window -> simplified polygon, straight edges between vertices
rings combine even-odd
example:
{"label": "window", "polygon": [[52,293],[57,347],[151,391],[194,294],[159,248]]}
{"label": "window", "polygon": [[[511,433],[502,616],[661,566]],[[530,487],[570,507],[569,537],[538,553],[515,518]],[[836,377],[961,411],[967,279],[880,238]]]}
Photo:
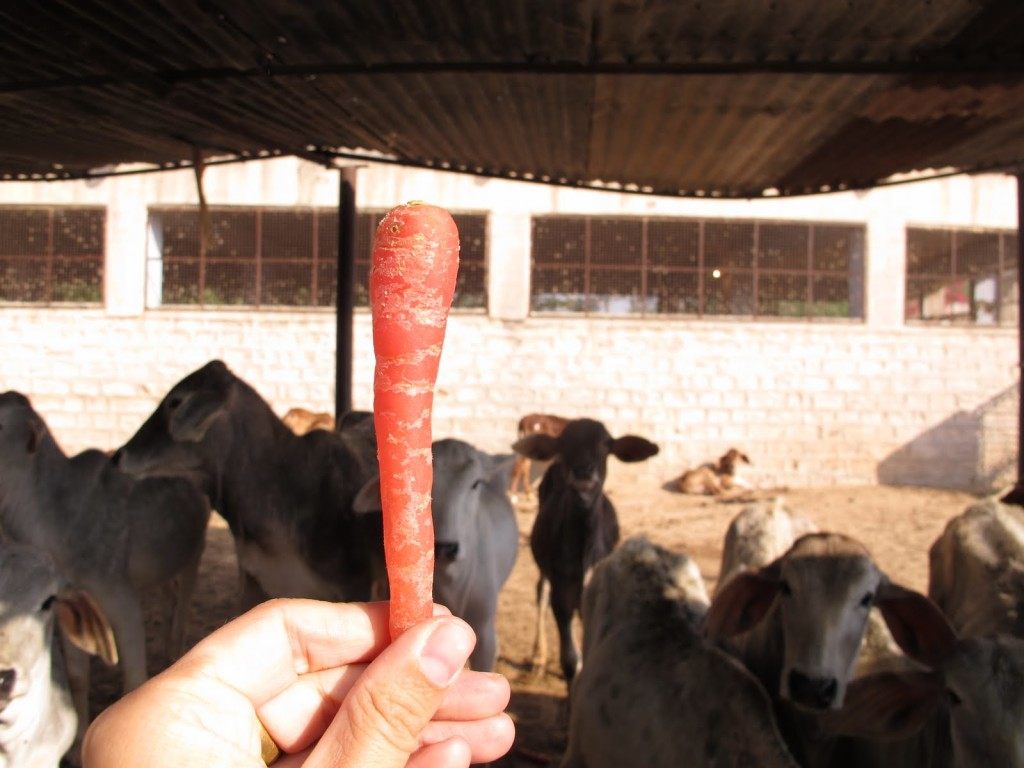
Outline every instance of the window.
{"label": "window", "polygon": [[[332,307],[336,302],[338,220],[336,209],[210,207],[210,232],[206,254],[200,254],[198,209],[192,207],[185,209],[150,209],[149,306],[172,305],[283,307]],[[486,216],[477,214],[452,214],[460,231],[461,261],[454,306],[478,308],[486,307],[485,268]],[[357,306],[368,306],[368,276],[371,244],[375,227],[385,212],[359,212],[356,221],[356,254],[355,297]]]}
{"label": "window", "polygon": [[863,226],[817,223],[620,217],[616,218],[545,216],[533,219],[531,310],[615,314],[769,317],[863,317],[865,230]]}
{"label": "window", "polygon": [[101,304],[103,297],[103,272],[105,245],[105,209],[101,207],[6,207],[0,207],[0,301],[5,302],[53,305],[62,303],[83,304]]}
{"label": "window", "polygon": [[908,321],[940,322],[969,325],[1017,325],[1017,276],[1016,272],[1018,237],[1015,231],[952,229],[907,228],[906,237],[907,262],[905,316]]}

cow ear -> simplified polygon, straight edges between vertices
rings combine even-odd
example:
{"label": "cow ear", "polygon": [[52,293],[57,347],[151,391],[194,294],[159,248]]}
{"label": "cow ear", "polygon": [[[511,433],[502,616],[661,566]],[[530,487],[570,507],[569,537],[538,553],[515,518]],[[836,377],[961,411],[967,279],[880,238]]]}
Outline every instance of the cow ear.
{"label": "cow ear", "polygon": [[553,459],[559,454],[558,439],[545,434],[532,434],[520,439],[511,446],[516,453],[531,459],[541,461],[548,461]]}
{"label": "cow ear", "polygon": [[896,643],[910,658],[931,666],[936,666],[954,650],[958,639],[955,631],[936,604],[919,593],[884,579],[877,592],[876,602]]}
{"label": "cow ear", "polygon": [[641,437],[633,435],[626,435],[612,440],[610,453],[623,462],[637,462],[645,460],[657,454],[659,450],[657,445]]}
{"label": "cow ear", "polygon": [[358,514],[368,514],[381,512],[382,508],[379,477],[374,479],[366,483],[358,492],[353,502],[353,511]]}
{"label": "cow ear", "polygon": [[41,419],[32,414],[27,420],[28,434],[26,441],[26,451],[29,455],[36,453],[46,433],[46,428]]}
{"label": "cow ear", "polygon": [[515,456],[507,454],[492,455],[478,452],[487,484],[503,491],[509,487],[512,472],[515,462]]}
{"label": "cow ear", "polygon": [[187,395],[176,403],[174,394],[169,395],[168,406],[171,410],[168,423],[168,431],[173,439],[180,442],[201,442],[215,419],[227,405],[229,390],[200,389]]}
{"label": "cow ear", "polygon": [[762,620],[773,604],[780,590],[781,583],[776,562],[758,571],[742,573],[732,578],[715,596],[708,610],[705,621],[705,634],[709,639],[717,641],[750,630]]}
{"label": "cow ear", "polygon": [[56,613],[61,629],[73,644],[88,653],[99,657],[109,666],[115,666],[118,662],[118,653],[112,629],[98,605],[89,594],[83,591],[74,590],[65,592],[58,596]]}
{"label": "cow ear", "polygon": [[834,736],[849,736],[881,740],[901,739],[913,736],[924,726],[941,702],[944,691],[941,682],[934,672],[883,672],[864,676],[849,682],[841,709],[822,712],[819,721],[825,732]]}

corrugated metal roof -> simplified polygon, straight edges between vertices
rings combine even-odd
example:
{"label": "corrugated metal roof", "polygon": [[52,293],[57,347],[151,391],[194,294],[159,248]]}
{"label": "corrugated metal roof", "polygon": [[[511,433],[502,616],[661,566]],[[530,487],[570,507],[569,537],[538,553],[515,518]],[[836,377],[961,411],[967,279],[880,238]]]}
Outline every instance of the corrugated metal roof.
{"label": "corrugated metal roof", "polygon": [[307,3],[296,0],[83,0],[74,3],[43,0],[0,5],[0,175],[79,175],[99,166],[128,162],[162,164],[188,162],[196,145],[213,154],[378,152],[399,162],[570,184],[610,183],[656,193],[746,196],[868,186],[895,174],[934,169],[976,170],[1019,166],[1024,160],[1024,4],[1014,0],[595,0],[461,0]]}

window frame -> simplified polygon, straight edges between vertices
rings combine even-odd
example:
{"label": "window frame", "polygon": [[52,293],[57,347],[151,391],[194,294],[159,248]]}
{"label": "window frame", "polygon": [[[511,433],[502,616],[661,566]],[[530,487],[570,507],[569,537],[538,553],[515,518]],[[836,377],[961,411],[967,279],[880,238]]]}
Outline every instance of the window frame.
{"label": "window frame", "polygon": [[[11,260],[22,260],[30,263],[38,262],[43,265],[45,298],[40,300],[13,299],[9,300],[0,298],[0,307],[17,307],[76,308],[103,309],[106,305],[107,291],[106,281],[108,248],[107,238],[108,206],[100,204],[16,204],[0,204],[0,216],[4,211],[43,212],[47,213],[46,242],[42,256],[16,255],[0,255],[0,261]],[[55,222],[57,214],[69,212],[99,213],[98,229],[101,243],[99,252],[82,255],[61,254],[56,251]],[[56,265],[61,262],[75,262],[86,263],[96,260],[96,276],[100,295],[94,300],[54,300],[54,289],[58,282],[54,275]]]}
{"label": "window frame", "polygon": [[[824,322],[865,324],[867,319],[867,225],[863,222],[766,218],[746,218],[613,214],[557,214],[531,215],[529,316],[593,317],[631,319],[680,319],[773,322]],[[640,259],[637,265],[625,264],[620,267],[601,265],[600,270],[640,271],[640,311],[612,312],[588,309],[586,305],[591,299],[592,251],[592,223],[596,222],[627,221],[641,224]],[[859,313],[855,316],[839,316],[814,313],[815,297],[814,284],[816,279],[843,276],[849,279],[850,269],[844,271],[815,269],[815,228],[839,227],[855,230],[860,237],[860,284]],[[707,230],[709,225],[748,226],[752,228],[750,243],[750,266],[734,268],[736,274],[749,275],[751,280],[750,313],[716,313],[707,311],[707,287],[714,268],[707,257]],[[649,224],[665,222],[698,226],[696,260],[692,266],[651,266]],[[583,268],[583,309],[537,309],[535,302],[536,270],[573,266]],[[584,223],[583,261],[576,264],[552,261],[537,262],[535,245],[537,221],[560,220],[574,224]],[[762,249],[762,228],[767,226],[798,226],[808,229],[806,267],[798,269],[779,267],[767,268],[760,264]],[[797,315],[759,314],[759,293],[763,278],[772,275],[798,276],[806,279],[805,314]],[[655,269],[667,274],[685,274],[696,276],[696,296],[679,298],[682,302],[691,299],[696,302],[696,311],[668,312],[653,311],[645,307],[651,299],[650,287]]]}
{"label": "window frame", "polygon": [[[338,217],[337,208],[326,206],[280,206],[218,205],[210,206],[211,212],[252,214],[254,218],[253,229],[254,252],[251,257],[226,258],[213,256],[213,263],[234,264],[240,267],[251,266],[254,271],[253,284],[242,289],[255,295],[257,302],[206,302],[202,300],[209,285],[205,280],[206,272],[211,263],[211,256],[166,257],[162,229],[157,236],[155,217],[167,214],[200,214],[195,206],[158,204],[149,206],[147,212],[146,301],[147,310],[254,310],[262,312],[289,311],[334,311],[337,305],[336,286],[336,269],[329,286],[321,278],[321,270],[328,265],[336,267],[338,258],[323,258],[321,238],[324,222]],[[263,221],[265,213],[309,214],[310,254],[308,258],[268,258],[263,255]],[[299,264],[311,272],[308,280],[310,301],[302,304],[271,303],[263,301],[264,267],[269,264]],[[196,300],[191,302],[170,302],[165,300],[166,265],[167,261],[198,264],[198,283],[188,283],[189,288],[195,286]],[[356,211],[356,252],[355,256],[356,286],[358,292],[360,270],[368,271],[372,239],[376,224],[389,209],[365,208]],[[453,307],[455,312],[488,313],[489,211],[452,210],[453,217],[471,216],[480,219],[482,233],[481,256],[483,306]],[[358,310],[368,310],[368,298],[357,293],[354,307]],[[337,253],[337,225],[333,229],[333,243],[327,251]],[[327,302],[320,301],[321,293],[326,290]]]}
{"label": "window frame", "polygon": [[[1018,257],[1008,241],[1014,237],[1020,238],[1021,234],[1017,229],[993,227],[958,226],[907,223],[904,234],[905,260],[903,280],[904,286],[904,324],[911,327],[945,327],[972,328],[984,330],[1017,328],[1019,323],[1015,317],[1009,321],[1003,320],[1004,300],[1003,277],[1010,275],[1019,292],[1020,288],[1016,262]],[[995,236],[998,242],[995,266],[995,296],[993,302],[995,317],[994,323],[978,322],[974,308],[975,298],[973,291],[970,292],[970,313],[964,316],[922,317],[910,317],[911,295],[910,285],[912,280],[927,281],[942,281],[948,285],[958,280],[971,281],[973,276],[960,268],[962,263],[959,259],[958,240],[959,235],[986,235]],[[944,234],[948,236],[949,258],[949,271],[941,273],[933,272],[910,272],[911,233]],[[923,300],[920,312],[924,311]]]}

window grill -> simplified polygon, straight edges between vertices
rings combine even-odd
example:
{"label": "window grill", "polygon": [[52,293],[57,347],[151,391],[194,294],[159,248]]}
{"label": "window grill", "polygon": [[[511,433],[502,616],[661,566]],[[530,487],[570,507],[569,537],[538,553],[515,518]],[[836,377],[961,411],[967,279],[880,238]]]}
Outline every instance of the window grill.
{"label": "window grill", "polygon": [[0,210],[0,302],[52,305],[65,303],[76,304],[101,304],[103,300],[103,278],[106,210],[101,207],[44,207],[2,206]]}
{"label": "window grill", "polygon": [[832,317],[863,318],[865,227],[858,225],[819,223],[630,217],[540,216],[533,218],[531,310],[540,312],[549,311],[615,314],[769,317]]}
{"label": "window grill", "polygon": [[[336,209],[210,207],[211,234],[205,255],[199,252],[199,214],[196,208],[151,208],[150,306],[172,305],[280,307],[335,307],[338,242],[338,218]],[[477,214],[452,214],[460,231],[460,270],[453,306],[465,308],[486,308],[486,215]],[[355,306],[368,306],[368,278],[373,232],[386,211],[364,211],[357,213],[355,236]]]}
{"label": "window grill", "polygon": [[1018,236],[1016,231],[913,227],[906,230],[907,259],[905,316],[908,321],[937,322],[965,325],[1017,325],[1017,278],[1016,267]]}

